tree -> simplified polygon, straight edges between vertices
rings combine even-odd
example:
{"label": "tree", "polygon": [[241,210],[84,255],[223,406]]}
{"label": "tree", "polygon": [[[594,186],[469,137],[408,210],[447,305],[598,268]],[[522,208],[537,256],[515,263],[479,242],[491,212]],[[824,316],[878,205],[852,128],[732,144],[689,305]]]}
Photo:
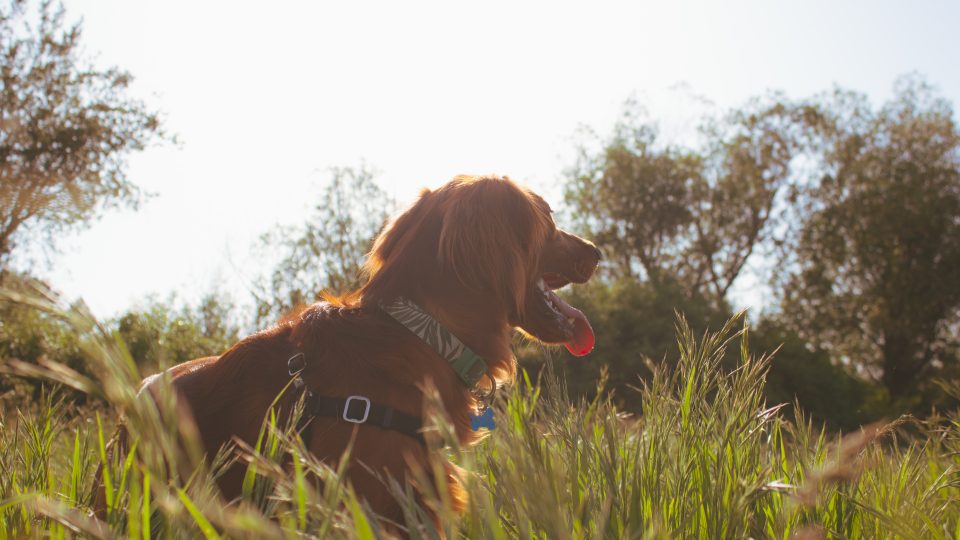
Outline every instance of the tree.
{"label": "tree", "polygon": [[915,77],[905,77],[895,85],[895,97],[875,112],[864,96],[840,90],[817,100],[826,121],[819,125],[820,151],[819,177],[800,194],[801,213],[778,277],[783,290],[782,316],[803,337],[866,374],[880,379],[891,396],[918,404],[917,393],[932,376],[957,367],[960,362],[958,328],[960,324],[960,138],[949,102],[936,96],[927,84]]}
{"label": "tree", "polygon": [[[808,209],[798,202],[806,171],[823,169],[815,158],[832,123],[820,102],[789,101],[779,94],[754,99],[720,117],[704,119],[699,147],[682,147],[661,143],[656,125],[630,107],[600,152],[581,151],[580,158],[568,177],[566,195],[576,227],[604,247],[606,279],[567,294],[589,314],[600,339],[588,362],[564,364],[570,392],[589,395],[600,369],[608,370],[609,384],[626,407],[633,406],[629,387],[648,374],[644,356],[657,361],[675,356],[672,328],[674,309],[685,315],[696,329],[716,328],[731,315],[727,293],[750,259],[759,253],[768,262],[777,247],[790,248],[790,224],[801,221]],[[798,401],[804,409],[833,426],[847,428],[883,413],[868,385],[845,369],[832,350],[791,324],[767,318],[751,333],[762,351],[780,350],[772,362],[767,393],[772,403]]]}
{"label": "tree", "polygon": [[268,278],[261,278],[255,286],[258,323],[282,315],[295,307],[318,301],[323,293],[340,294],[356,289],[360,284],[360,269],[373,240],[384,224],[393,207],[391,199],[374,181],[375,173],[362,164],[359,168],[335,167],[330,170],[330,179],[305,223],[292,227],[278,227],[261,237],[259,249],[266,253],[280,251],[280,260]]}
{"label": "tree", "polygon": [[26,232],[43,233],[50,239],[55,233],[87,225],[107,208],[122,206],[136,207],[142,197],[140,190],[126,177],[126,156],[163,137],[158,116],[141,102],[125,95],[131,80],[129,73],[113,68],[98,71],[80,56],[80,25],[65,26],[63,9],[45,1],[39,6],[35,17],[29,17],[24,0],[10,0],[0,11],[0,272],[8,267],[11,255]]}
{"label": "tree", "polygon": [[719,307],[757,246],[768,238],[774,205],[791,172],[791,162],[803,139],[795,118],[810,114],[810,109],[791,106],[778,96],[764,100],[756,99],[718,121],[708,122],[701,133],[706,142],[700,150],[659,144],[657,127],[630,105],[611,138],[597,154],[581,149],[579,160],[568,174],[566,197],[578,229],[595,240],[610,256],[606,267],[614,276],[648,280],[655,286],[670,287],[677,285],[692,295],[703,295]]}

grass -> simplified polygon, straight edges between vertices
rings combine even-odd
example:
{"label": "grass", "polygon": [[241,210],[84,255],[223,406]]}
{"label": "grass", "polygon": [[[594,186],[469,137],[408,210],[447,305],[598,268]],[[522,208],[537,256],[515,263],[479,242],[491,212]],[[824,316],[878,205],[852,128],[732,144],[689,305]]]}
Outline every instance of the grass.
{"label": "grass", "polygon": [[[681,353],[675,371],[653,366],[654,377],[638,383],[643,414],[623,415],[606,399],[576,403],[567,400],[562,383],[548,372],[537,382],[525,377],[496,404],[497,429],[476,448],[448,447],[447,457],[467,469],[468,513],[455,517],[449,501],[420,476],[408,484],[386,479],[403,505],[410,537],[523,538],[960,538],[960,423],[957,413],[925,420],[901,418],[844,435],[827,433],[795,411],[795,422],[780,415],[783,405],[764,403],[762,390],[771,357],[750,355],[747,330],[735,319],[713,334],[694,336],[681,318],[676,328]],[[30,365],[4,360],[5,372],[40,376],[101,397],[107,409],[70,410],[52,394],[25,410],[0,412],[0,539],[28,537],[169,538],[375,538],[384,536],[377,519],[338,474],[346,464],[324,464],[311,457],[289,427],[268,414],[257,446],[239,449],[248,467],[242,502],[228,505],[218,498],[213,482],[223,454],[211,466],[200,461],[194,432],[180,422],[170,392],[157,401],[136,396],[140,375],[122,343],[96,323],[83,308],[62,306],[56,297],[42,290],[34,293],[3,292],[6,300],[26,303],[62,319],[78,334],[95,380],[57,364]],[[103,521],[91,516],[94,471],[103,465],[108,511]],[[135,446],[129,452],[113,451],[106,446],[120,410]],[[724,349],[738,346],[742,362],[734,372],[724,372],[719,365]],[[444,530],[435,532],[423,508],[429,507],[443,516]],[[438,436],[449,439],[449,428],[441,422]],[[411,483],[427,494],[418,499]]]}

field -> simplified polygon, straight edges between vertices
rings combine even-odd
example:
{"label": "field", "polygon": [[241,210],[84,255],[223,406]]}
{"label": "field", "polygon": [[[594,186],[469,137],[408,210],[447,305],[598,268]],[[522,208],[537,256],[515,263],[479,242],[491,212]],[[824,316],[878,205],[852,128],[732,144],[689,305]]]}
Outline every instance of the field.
{"label": "field", "polygon": [[[525,376],[496,403],[496,429],[476,448],[447,447],[448,457],[469,471],[465,479],[470,498],[468,513],[457,518],[443,496],[426,496],[426,504],[442,514],[446,538],[960,538],[960,420],[956,412],[928,419],[896,418],[847,434],[831,434],[806,420],[802,411],[785,414],[791,404],[764,403],[762,388],[771,357],[749,349],[749,332],[737,318],[716,332],[698,337],[679,319],[677,329],[680,356],[675,369],[654,368],[654,377],[638,384],[643,413],[633,417],[618,412],[608,399],[573,404],[564,396],[563,383],[548,371],[535,380]],[[333,469],[313,459],[288,428],[267,417],[259,446],[242,451],[249,465],[244,501],[229,506],[216,498],[212,480],[217,466],[198,468],[186,478],[172,472],[186,468],[171,466],[195,458],[179,441],[194,439],[178,426],[173,399],[139,400],[135,391],[141,376],[123,346],[80,308],[68,308],[49,297],[13,294],[13,298],[60,317],[78,334],[96,380],[56,364],[29,365],[12,362],[4,370],[41,376],[100,397],[109,405],[75,409],[50,396],[24,409],[0,412],[0,539],[80,536],[148,538],[245,537],[270,538],[380,538],[379,524]],[[438,537],[414,499],[412,487],[389,481],[406,510],[408,533],[413,539]],[[106,448],[120,410],[136,443],[134,452],[111,454]],[[94,470],[103,463],[108,513],[105,522],[91,517]],[[720,368],[723,350],[732,347],[740,349],[740,367],[729,373]],[[434,438],[450,441],[441,418]],[[436,492],[421,481],[421,491]]]}

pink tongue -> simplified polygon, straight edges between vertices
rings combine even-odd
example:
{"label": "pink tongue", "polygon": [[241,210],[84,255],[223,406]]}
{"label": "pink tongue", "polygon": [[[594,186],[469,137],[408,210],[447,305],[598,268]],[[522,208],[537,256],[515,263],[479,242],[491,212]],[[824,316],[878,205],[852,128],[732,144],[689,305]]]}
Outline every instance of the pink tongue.
{"label": "pink tongue", "polygon": [[583,356],[589,353],[593,349],[595,342],[595,336],[587,318],[581,311],[571,306],[554,294],[553,295],[554,303],[565,317],[574,319],[574,328],[573,335],[570,340],[564,343],[569,352],[575,356]]}

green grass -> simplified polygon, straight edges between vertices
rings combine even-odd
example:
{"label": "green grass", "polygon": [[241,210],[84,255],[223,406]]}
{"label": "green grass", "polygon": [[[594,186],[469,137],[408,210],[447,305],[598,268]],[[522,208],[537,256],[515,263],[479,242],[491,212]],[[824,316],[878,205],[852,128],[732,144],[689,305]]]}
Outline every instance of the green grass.
{"label": "green grass", "polygon": [[[489,538],[960,538],[960,424],[956,413],[924,421],[902,418],[845,435],[826,433],[795,411],[795,422],[781,415],[781,405],[763,402],[764,380],[771,358],[750,355],[746,330],[735,319],[713,334],[694,337],[682,319],[678,322],[679,362],[672,372],[653,366],[654,377],[638,384],[643,414],[631,417],[618,412],[607,398],[588,403],[569,402],[560,381],[547,372],[538,383],[525,378],[496,405],[497,429],[476,448],[448,448],[448,457],[469,471],[465,479],[470,498],[468,513],[456,517],[443,489],[433,489],[421,474],[417,483],[426,496],[419,500],[409,485],[386,479],[405,509],[410,537],[436,538],[424,506],[442,515],[446,537]],[[71,410],[51,396],[24,410],[0,412],[0,539],[30,537],[226,538],[375,538],[382,535],[380,524],[338,473],[346,464],[323,464],[306,452],[289,427],[268,416],[256,447],[241,449],[249,468],[241,504],[225,505],[212,484],[222,455],[211,466],[200,462],[194,432],[177,422],[176,406],[168,391],[157,402],[135,395],[140,376],[123,345],[80,308],[64,308],[53,295],[6,293],[7,300],[27,303],[61,318],[78,334],[95,380],[53,363],[30,366],[4,360],[4,369],[47,378],[102,397],[110,408],[105,410]],[[108,512],[102,521],[91,516],[94,470],[103,464]],[[106,448],[120,410],[136,447],[127,453]],[[721,371],[720,358],[727,347],[739,347],[742,362],[734,372]],[[438,436],[449,440],[449,427],[440,423]]]}

